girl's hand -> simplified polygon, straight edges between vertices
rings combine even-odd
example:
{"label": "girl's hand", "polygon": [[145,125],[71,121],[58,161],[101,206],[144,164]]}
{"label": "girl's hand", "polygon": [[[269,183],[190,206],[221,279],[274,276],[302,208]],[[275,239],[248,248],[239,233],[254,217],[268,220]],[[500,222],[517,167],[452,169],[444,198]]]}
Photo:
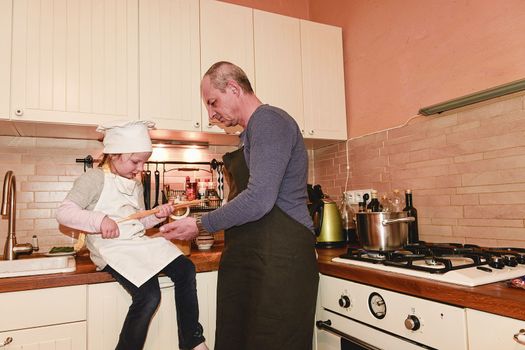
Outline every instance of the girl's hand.
{"label": "girl's hand", "polygon": [[110,239],[119,237],[120,234],[118,226],[116,222],[107,216],[106,215],[102,221],[100,229],[102,237],[102,238],[106,239]]}
{"label": "girl's hand", "polygon": [[170,204],[164,204],[157,207],[159,208],[159,212],[155,213],[155,216],[159,219],[166,219],[173,211],[172,205]]}

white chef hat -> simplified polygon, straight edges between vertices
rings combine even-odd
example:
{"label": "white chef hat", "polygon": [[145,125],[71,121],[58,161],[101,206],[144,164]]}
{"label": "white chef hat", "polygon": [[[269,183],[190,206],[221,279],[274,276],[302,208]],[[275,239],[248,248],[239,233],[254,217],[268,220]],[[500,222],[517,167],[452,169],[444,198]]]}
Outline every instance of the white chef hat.
{"label": "white chef hat", "polygon": [[152,152],[152,145],[148,130],[154,128],[155,123],[150,121],[114,121],[103,125],[99,125],[96,130],[97,131],[105,134],[103,140],[104,148],[103,153],[108,154],[137,153],[142,152]]}

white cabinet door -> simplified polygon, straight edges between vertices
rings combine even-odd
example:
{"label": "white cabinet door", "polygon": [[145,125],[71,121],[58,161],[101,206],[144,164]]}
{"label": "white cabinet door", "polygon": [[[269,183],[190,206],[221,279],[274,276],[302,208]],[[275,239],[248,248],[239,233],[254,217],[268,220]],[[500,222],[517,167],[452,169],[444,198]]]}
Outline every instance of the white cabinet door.
{"label": "white cabinet door", "polygon": [[0,0],[0,119],[9,119],[10,86],[11,56],[11,40],[12,6],[12,0]]}
{"label": "white cabinet door", "polygon": [[86,350],[86,321],[82,322],[77,322],[51,326],[25,329],[14,331],[0,332],[0,346],[9,337],[13,339],[5,349],[14,350]]}
{"label": "white cabinet door", "polygon": [[[467,317],[468,337],[469,349],[478,350],[490,350],[494,349],[517,350],[521,350],[525,349],[525,325],[525,321],[515,319],[496,315],[476,310],[467,309]],[[514,338],[515,334],[522,343],[518,343]]]}
{"label": "white cabinet door", "polygon": [[86,320],[86,285],[73,286],[30,290],[24,291],[0,293],[1,316],[0,319],[0,331],[4,332],[14,330],[47,326],[55,324],[62,324]]}
{"label": "white cabinet door", "polygon": [[13,43],[11,116],[13,120],[54,122],[91,125],[114,119],[138,119],[138,0],[15,0],[13,8]]}
{"label": "white cabinet door", "polygon": [[[121,329],[130,304],[132,299],[122,286],[116,282],[90,285],[88,285],[88,350],[112,349],[116,346]],[[160,278],[161,290],[161,304],[149,328],[148,335],[144,349],[154,350],[159,349],[178,348],[178,343],[173,283],[166,277]]]}
{"label": "white cabinet door", "polygon": [[[201,75],[204,75],[211,65],[219,61],[228,61],[235,64],[243,69],[252,84],[255,85],[254,74],[253,14],[253,9],[214,0],[200,0],[200,7],[201,58]],[[214,132],[224,132],[216,126],[207,125],[208,117],[207,111],[204,106],[202,109],[202,119],[204,124],[203,131]],[[240,130],[229,129],[229,134]]]}
{"label": "white cabinet door", "polygon": [[199,306],[199,320],[204,329],[204,335],[206,339],[206,344],[209,349],[213,349],[215,342],[216,316],[216,300],[217,278],[218,274],[216,270],[212,272],[207,272],[197,273],[197,287]]}
{"label": "white cabinet door", "polygon": [[300,23],[299,19],[256,10],[254,10],[254,36],[256,73],[255,78],[257,95],[263,103],[267,103],[283,109],[295,118],[302,130],[304,125],[303,110],[303,102],[300,31]]}
{"label": "white cabinet door", "polygon": [[[117,343],[120,332],[131,301],[129,294],[116,282],[110,283],[88,285],[88,336],[88,350],[113,349]],[[144,350],[173,349],[178,349],[178,340],[173,282],[167,277],[160,277],[161,293],[161,304],[150,325]],[[213,349],[215,330],[215,307],[217,272],[208,272],[204,273],[197,273],[197,285],[200,315],[199,319],[204,329],[204,334],[208,348]]]}
{"label": "white cabinet door", "polygon": [[323,139],[335,139],[346,140],[347,135],[343,59],[342,38],[341,28],[313,22],[301,20],[301,40],[305,126],[305,136],[310,138]]}
{"label": "white cabinet door", "polygon": [[192,0],[174,0],[170,1],[156,0],[141,0],[139,9],[140,59],[140,119],[155,121],[157,128],[174,130],[201,131],[200,67],[199,30],[199,2]]}

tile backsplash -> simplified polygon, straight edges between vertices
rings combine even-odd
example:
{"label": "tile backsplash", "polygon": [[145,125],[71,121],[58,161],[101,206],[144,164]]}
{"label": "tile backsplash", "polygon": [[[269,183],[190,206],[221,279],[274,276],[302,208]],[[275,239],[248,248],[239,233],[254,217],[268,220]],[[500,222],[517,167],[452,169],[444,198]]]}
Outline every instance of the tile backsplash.
{"label": "tile backsplash", "polygon": [[[516,94],[509,97],[503,97],[444,115],[412,118],[402,127],[382,131],[318,149],[309,151],[309,183],[321,184],[324,192],[339,200],[343,190],[375,188],[381,194],[396,189],[413,189],[414,206],[418,209],[420,239],[435,242],[453,242],[497,246],[525,247],[525,94]],[[38,235],[41,251],[45,252],[53,246],[74,244],[75,236],[72,230],[58,225],[54,213],[76,179],[84,171],[83,164],[75,161],[90,155],[98,159],[102,149],[101,142],[81,140],[0,136],[0,175],[2,179],[7,170],[14,170],[17,183],[17,213],[16,230],[18,243],[31,242],[34,234]],[[220,160],[223,153],[233,150],[233,146],[211,146],[206,150],[156,149],[150,160],[203,161]],[[204,171],[193,172],[177,171],[178,166],[166,168],[165,181],[175,188],[183,188],[185,176],[206,178],[211,175]],[[0,222],[0,252],[3,252],[8,221],[4,216]]]}
{"label": "tile backsplash", "polygon": [[381,194],[397,188],[403,190],[409,188],[413,190],[414,205],[418,210],[420,239],[435,242],[451,242],[498,246],[525,247],[525,93],[520,93],[485,102],[441,115],[412,118],[402,127],[382,131],[313,151],[313,175],[315,183],[321,184],[324,192],[339,200],[343,190],[375,188]]}
{"label": "tile backsplash", "polygon": [[[16,204],[17,208],[16,233],[18,243],[32,242],[32,236],[36,234],[38,238],[41,251],[46,252],[53,246],[72,245],[75,241],[75,234],[73,230],[58,225],[55,216],[56,209],[71,188],[75,179],[84,172],[84,167],[82,163],[77,163],[75,159],[81,159],[89,155],[98,158],[102,150],[102,144],[97,141],[62,139],[0,136],[0,173],[2,184],[6,170],[12,170],[16,177]],[[213,159],[221,160],[222,154],[235,149],[230,146],[211,146],[207,149],[167,149],[155,148],[150,161],[164,161],[207,162]],[[177,168],[189,167],[186,165],[166,165],[165,169],[158,169],[162,173],[166,170],[164,178],[166,184],[170,184],[173,189],[184,188],[185,177],[190,176],[192,180],[196,178],[210,178],[211,174],[205,170],[197,171],[178,171]],[[0,221],[0,255],[2,255],[8,226],[7,217],[3,217]],[[199,168],[206,169],[206,165],[200,165]],[[152,174],[156,168],[151,167]]]}

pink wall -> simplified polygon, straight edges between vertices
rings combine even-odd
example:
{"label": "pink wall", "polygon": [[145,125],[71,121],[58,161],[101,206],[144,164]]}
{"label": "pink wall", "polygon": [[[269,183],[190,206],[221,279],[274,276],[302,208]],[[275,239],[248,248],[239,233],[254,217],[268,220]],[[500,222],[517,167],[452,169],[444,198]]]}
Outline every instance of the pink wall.
{"label": "pink wall", "polygon": [[525,0],[475,0],[321,0],[309,0],[310,20],[332,24],[343,28],[347,113],[349,137],[359,136],[402,124],[422,107],[516,80],[525,78]]}

